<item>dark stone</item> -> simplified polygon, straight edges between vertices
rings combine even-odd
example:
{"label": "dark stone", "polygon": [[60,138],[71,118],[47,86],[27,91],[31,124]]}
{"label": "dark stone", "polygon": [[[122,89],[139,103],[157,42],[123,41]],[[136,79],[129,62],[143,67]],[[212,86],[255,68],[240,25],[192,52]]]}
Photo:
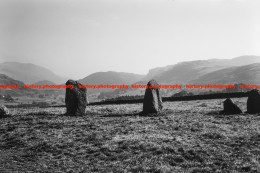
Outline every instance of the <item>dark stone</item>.
{"label": "dark stone", "polygon": [[260,95],[258,90],[252,90],[248,93],[247,108],[247,112],[250,113],[254,114],[255,113],[259,113],[260,111]]}
{"label": "dark stone", "polygon": [[154,80],[150,80],[147,85],[148,87],[145,92],[144,100],[143,105],[143,113],[158,113],[163,108],[162,103],[162,99],[160,93],[160,88],[150,88],[150,86],[155,86],[160,85]]}
{"label": "dark stone", "polygon": [[66,88],[65,103],[66,103],[67,113],[69,115],[85,115],[85,111],[87,103],[87,99],[86,95],[87,91],[86,88],[79,88],[79,85],[82,85],[76,81],[70,80],[69,79],[66,83],[66,85],[72,85],[74,86],[72,90],[70,87]]}
{"label": "dark stone", "polygon": [[223,102],[224,106],[224,110],[220,112],[223,114],[231,114],[229,115],[234,114],[238,114],[242,113],[241,109],[236,105],[234,104],[230,98],[228,98]]}
{"label": "dark stone", "polygon": [[0,118],[4,118],[8,116],[9,116],[9,111],[4,105],[0,105]]}

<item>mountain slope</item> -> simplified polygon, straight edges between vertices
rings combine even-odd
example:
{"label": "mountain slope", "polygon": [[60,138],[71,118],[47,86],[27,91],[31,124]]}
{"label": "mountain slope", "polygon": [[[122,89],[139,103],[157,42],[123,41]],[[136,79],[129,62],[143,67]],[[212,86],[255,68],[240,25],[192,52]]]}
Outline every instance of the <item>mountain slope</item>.
{"label": "mountain slope", "polygon": [[8,88],[4,88],[6,89],[0,88],[0,95],[8,95],[6,94],[13,96],[21,96],[25,94],[23,93],[29,93],[27,92],[31,90],[29,89],[25,89],[24,87],[24,83],[22,82],[9,77],[8,76],[4,74],[0,74],[0,85],[19,85],[19,89],[13,88],[14,89]]}
{"label": "mountain slope", "polygon": [[82,79],[78,80],[80,83],[85,84],[91,85],[92,84],[131,84],[136,82],[142,78],[143,77],[145,76],[136,74],[131,73],[119,72],[107,71],[109,72],[100,72],[94,73]]}
{"label": "mountain slope", "polygon": [[237,58],[229,59],[218,59],[202,60],[194,61],[182,62],[174,65],[163,67],[152,69],[149,72],[142,80],[147,81],[153,78],[154,79],[161,83],[185,83],[191,80],[193,80],[201,77],[202,76],[208,74],[206,73],[211,73],[218,70],[227,68],[231,67],[235,67],[260,62],[260,57],[256,56],[242,56]]}
{"label": "mountain slope", "polygon": [[21,90],[22,88],[23,90],[24,84],[24,83],[20,81],[16,80],[15,80],[12,78],[11,78],[4,74],[0,74],[0,85],[19,85]]}
{"label": "mountain slope", "polygon": [[192,80],[191,83],[202,84],[232,84],[237,83],[252,84],[256,84],[260,85],[260,63],[256,63],[252,64],[243,66],[227,68],[212,72],[204,75],[200,77],[195,80]]}
{"label": "mountain slope", "polygon": [[57,85],[57,84],[51,81],[47,80],[44,80],[40,81],[33,83],[33,85]]}
{"label": "mountain slope", "polygon": [[[106,84],[113,85],[128,84],[132,84],[140,80],[145,76],[131,73],[119,72],[109,71],[107,72],[100,72],[94,73],[82,79],[78,80],[81,83],[85,85],[97,85],[101,84],[106,85]],[[104,88],[102,89],[88,89],[89,92],[102,92],[113,91],[113,90],[108,88]]]}
{"label": "mountain slope", "polygon": [[51,71],[43,67],[29,63],[8,62],[7,62],[5,62],[0,64],[0,73],[5,74],[10,77],[24,82],[27,84],[29,84],[44,80],[47,80],[52,81],[56,83],[60,83],[65,82],[65,78],[61,77],[57,75]]}

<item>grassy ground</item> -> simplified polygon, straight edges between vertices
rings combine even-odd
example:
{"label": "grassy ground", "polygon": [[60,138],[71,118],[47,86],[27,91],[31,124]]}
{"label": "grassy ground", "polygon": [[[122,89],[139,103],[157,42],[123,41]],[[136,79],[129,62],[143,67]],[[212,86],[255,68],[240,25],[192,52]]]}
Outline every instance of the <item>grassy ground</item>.
{"label": "grassy ground", "polygon": [[[138,115],[142,109],[142,104],[120,105],[89,106],[85,117],[70,117],[63,115],[66,110],[61,108],[41,109],[11,109],[12,118],[0,119],[0,172],[125,172],[188,172],[195,173],[218,172],[260,172],[260,116],[245,114],[227,116],[219,115],[218,111],[222,110],[222,100],[206,100],[202,101],[193,101],[164,103],[164,111],[157,116],[152,115],[143,117]],[[246,112],[246,98],[241,99],[232,99]]]}

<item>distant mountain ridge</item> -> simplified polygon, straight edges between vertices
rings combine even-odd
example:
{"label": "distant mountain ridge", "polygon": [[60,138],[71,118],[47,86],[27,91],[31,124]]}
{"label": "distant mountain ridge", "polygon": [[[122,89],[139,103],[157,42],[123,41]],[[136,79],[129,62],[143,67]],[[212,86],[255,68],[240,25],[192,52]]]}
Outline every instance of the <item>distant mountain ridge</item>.
{"label": "distant mountain ridge", "polygon": [[0,63],[0,73],[4,74],[14,79],[22,81],[27,84],[30,84],[44,80],[48,80],[57,83],[63,83],[67,80],[63,77],[61,77],[57,75],[50,70],[45,68],[44,67],[29,63],[9,62],[3,62],[5,63]]}
{"label": "distant mountain ridge", "polygon": [[253,63],[255,64],[243,65],[245,66],[231,67],[219,70],[210,73],[204,74],[206,75],[201,76],[195,80],[192,80],[191,83],[199,83],[204,84],[208,83],[213,84],[232,84],[236,83],[253,84],[259,84],[260,86],[260,63]]}
{"label": "distant mountain ridge", "polygon": [[[107,72],[100,72],[94,73],[82,79],[78,80],[81,84],[88,85],[97,85],[101,84],[105,85],[107,84],[111,85],[132,84],[140,80],[145,76],[143,75],[135,74],[131,73],[119,72],[109,71]],[[97,89],[93,90],[89,90],[92,92],[98,92],[111,91],[111,89]]]}
{"label": "distant mountain ridge", "polygon": [[[129,85],[134,84],[146,84],[151,79],[155,79],[161,84],[226,84],[243,83],[248,84],[252,83],[256,84],[260,83],[260,56],[241,56],[231,59],[217,59],[201,60],[181,62],[176,64],[150,69],[147,75],[142,75],[130,73],[110,71],[104,72],[96,72],[76,81],[78,81],[83,84],[93,85],[106,84],[114,85],[127,84]],[[45,85],[65,84],[68,79],[63,78],[55,74],[46,68],[34,64],[26,63],[7,62],[0,64],[0,72],[13,79],[14,80],[21,81],[26,84]],[[139,89],[134,89],[130,88],[126,90],[120,90],[120,92],[115,92],[120,94],[124,93],[130,95],[134,93],[143,92],[143,90],[137,91]],[[90,93],[95,92],[101,92],[114,91],[111,89],[89,89]]]}
{"label": "distant mountain ridge", "polygon": [[[169,65],[164,67],[160,67],[149,70],[149,73],[141,80],[134,84],[138,84],[145,85],[151,79],[157,80],[159,84],[222,84],[235,84],[239,83],[250,84],[260,84],[260,56],[241,56],[236,58],[230,59],[218,59],[202,60],[182,62],[173,65]],[[124,95],[133,95],[144,94],[143,89],[136,89],[130,88],[125,91]],[[177,90],[167,90],[161,89],[162,93],[167,94],[168,97],[179,91]],[[191,92],[194,92],[194,94],[198,94],[200,92],[205,92],[206,90],[187,89]]]}
{"label": "distant mountain ridge", "polygon": [[193,61],[181,62],[174,65],[163,67],[152,69],[149,72],[143,79],[143,81],[149,81],[150,79],[154,79],[161,83],[184,83],[198,79],[203,76],[209,73],[214,73],[214,71],[217,71],[223,69],[237,67],[251,64],[260,62],[260,57],[258,56],[242,56],[237,58],[229,59],[219,59],[201,60]]}
{"label": "distant mountain ridge", "polygon": [[9,77],[10,76],[8,76],[4,74],[0,74],[0,85],[19,85],[21,89],[22,88],[23,88],[24,83],[22,82]]}
{"label": "distant mountain ridge", "polygon": [[78,81],[83,84],[132,84],[132,83],[136,82],[144,77],[144,75],[135,74],[131,73],[121,72],[107,71],[109,72],[98,72],[91,74],[84,78],[79,80]]}
{"label": "distant mountain ridge", "polygon": [[32,84],[34,85],[58,85],[56,83],[48,80],[41,80],[43,81],[39,81],[35,83]]}
{"label": "distant mountain ridge", "polygon": [[22,81],[16,80],[4,74],[0,74],[0,85],[19,85],[19,89],[13,88],[14,89],[6,88],[7,89],[0,88],[0,94],[3,95],[10,94],[12,96],[20,96],[25,95],[29,92],[26,92],[31,90],[29,89],[25,89],[24,87],[24,83]]}

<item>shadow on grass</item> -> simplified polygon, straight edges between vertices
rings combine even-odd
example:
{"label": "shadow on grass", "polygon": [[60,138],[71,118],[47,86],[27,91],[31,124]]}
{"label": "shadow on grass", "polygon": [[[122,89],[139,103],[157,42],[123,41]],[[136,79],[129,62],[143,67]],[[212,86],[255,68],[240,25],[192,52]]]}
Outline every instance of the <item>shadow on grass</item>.
{"label": "shadow on grass", "polygon": [[140,116],[147,117],[155,117],[162,116],[166,116],[170,114],[174,113],[174,111],[170,109],[166,109],[162,110],[160,112],[156,113],[144,113],[143,111],[139,113]]}
{"label": "shadow on grass", "polygon": [[39,116],[57,116],[57,114],[51,113],[47,111],[41,111],[39,112],[35,112],[27,113],[26,116],[36,116],[34,115]]}
{"label": "shadow on grass", "polygon": [[248,113],[244,112],[235,114],[223,113],[222,109],[221,111],[217,110],[215,111],[211,111],[206,113],[205,115],[212,116],[214,116],[216,118],[222,118],[229,117],[233,117],[237,115],[245,115]]}
{"label": "shadow on grass", "polygon": [[1,114],[0,119],[8,118],[12,116],[9,114],[7,115],[2,115]]}
{"label": "shadow on grass", "polygon": [[[103,117],[125,117],[134,116],[151,117],[166,116],[173,113],[174,111],[170,109],[164,109],[157,113],[144,113],[143,111],[139,112],[125,113],[114,113],[112,112],[108,114],[102,115],[100,116]],[[93,116],[96,114],[91,113],[87,113],[87,112],[83,115],[78,115],[63,113],[59,114],[51,113],[47,111],[40,111],[42,112],[37,112],[27,113],[26,116],[56,116],[63,117],[61,116],[72,117],[82,117],[89,116]]]}
{"label": "shadow on grass", "polygon": [[215,111],[210,111],[206,113],[205,114],[205,115],[214,116],[220,115],[220,111],[222,110],[213,110]]}
{"label": "shadow on grass", "polygon": [[122,114],[124,113],[113,113],[106,115],[100,116],[103,117],[122,117],[135,116],[150,117],[154,117],[165,116],[170,114],[174,112],[172,111],[174,110],[167,109],[163,110],[157,113],[143,113],[143,111],[139,112],[129,113]]}
{"label": "shadow on grass", "polygon": [[87,115],[87,114],[80,115],[70,114],[65,113],[61,113],[55,114],[57,113],[51,113],[47,111],[39,111],[41,112],[37,112],[27,113],[26,116],[56,116],[63,117],[61,116],[72,117],[83,117]]}
{"label": "shadow on grass", "polygon": [[129,113],[125,114],[119,113],[112,113],[107,115],[103,115],[100,117],[123,117],[134,116],[138,116],[141,114],[139,113],[135,113],[137,112],[133,113]]}

